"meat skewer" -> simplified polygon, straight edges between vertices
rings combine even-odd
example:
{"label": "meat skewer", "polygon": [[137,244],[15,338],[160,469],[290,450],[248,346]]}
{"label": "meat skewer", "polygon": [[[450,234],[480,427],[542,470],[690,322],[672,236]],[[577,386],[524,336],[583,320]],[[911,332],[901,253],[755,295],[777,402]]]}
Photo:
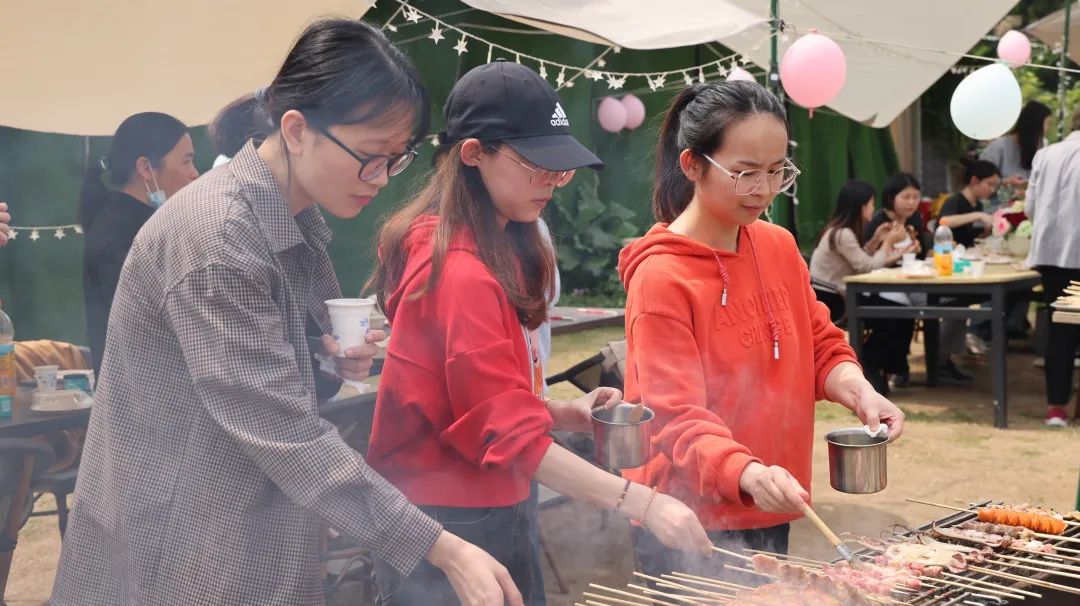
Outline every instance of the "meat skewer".
{"label": "meat skewer", "polygon": [[1023,583],[1073,594],[1080,595],[1080,589],[1075,588],[1055,583],[1044,581],[1022,576],[976,566],[973,566],[969,568],[975,572],[979,572],[985,574]]}
{"label": "meat skewer", "polygon": [[977,514],[979,521],[1014,526],[1022,526],[1028,528],[1049,538],[1063,538],[1056,536],[1063,533],[1068,526],[1080,526],[1080,522],[1066,521],[1064,517],[1049,510],[1037,509],[1028,510],[1022,508],[998,506],[984,507],[975,509],[958,507],[908,498],[907,501],[942,508],[965,512],[972,512]]}

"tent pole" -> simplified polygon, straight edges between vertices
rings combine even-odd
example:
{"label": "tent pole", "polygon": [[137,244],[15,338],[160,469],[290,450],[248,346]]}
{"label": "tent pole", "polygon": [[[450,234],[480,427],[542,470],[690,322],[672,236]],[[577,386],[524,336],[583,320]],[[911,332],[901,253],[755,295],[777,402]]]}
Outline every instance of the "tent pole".
{"label": "tent pole", "polygon": [[1066,0],[1065,3],[1063,41],[1059,61],[1058,108],[1058,134],[1059,140],[1063,139],[1068,131],[1066,124],[1068,117],[1066,111],[1067,74],[1064,70],[1067,64],[1070,39],[1071,16],[1072,0]]}
{"label": "tent pole", "polygon": [[770,91],[779,96],[780,92],[778,68],[778,40],[780,25],[779,12],[779,0],[770,0],[770,58],[768,80],[767,85]]}

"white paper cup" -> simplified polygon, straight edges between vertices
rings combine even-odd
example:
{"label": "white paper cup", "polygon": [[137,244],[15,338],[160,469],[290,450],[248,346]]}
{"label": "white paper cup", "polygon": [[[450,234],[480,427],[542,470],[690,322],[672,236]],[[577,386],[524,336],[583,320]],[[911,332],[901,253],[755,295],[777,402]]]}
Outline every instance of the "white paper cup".
{"label": "white paper cup", "polygon": [[57,386],[57,379],[59,367],[55,365],[48,365],[44,366],[36,366],[33,368],[38,387],[38,391],[54,391]]}
{"label": "white paper cup", "polygon": [[[375,301],[371,299],[356,299],[337,299],[325,301],[332,326],[333,336],[340,348],[339,355],[344,356],[345,350],[366,344],[366,335],[370,328],[371,315],[375,307]],[[353,387],[361,393],[367,393],[372,386],[357,381],[345,380],[344,383]]]}
{"label": "white paper cup", "polygon": [[375,305],[372,299],[337,299],[325,301],[332,325],[333,336],[341,348],[342,356],[345,349],[362,346],[366,343],[365,337],[370,327],[370,318]]}
{"label": "white paper cup", "polygon": [[915,266],[916,260],[916,253],[904,253],[902,257],[902,267],[907,268],[911,268]]}
{"label": "white paper cup", "polygon": [[976,260],[971,262],[971,274],[973,278],[980,278],[984,275],[986,267],[986,262],[983,260]]}

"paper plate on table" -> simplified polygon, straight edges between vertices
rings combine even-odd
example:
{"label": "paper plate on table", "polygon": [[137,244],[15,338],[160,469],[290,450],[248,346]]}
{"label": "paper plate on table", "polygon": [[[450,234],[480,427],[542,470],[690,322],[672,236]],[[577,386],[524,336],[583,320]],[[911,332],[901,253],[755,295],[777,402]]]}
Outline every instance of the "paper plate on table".
{"label": "paper plate on table", "polygon": [[1015,259],[1013,257],[1001,255],[989,255],[983,260],[989,265],[1004,265],[1013,263]]}
{"label": "paper plate on table", "polygon": [[84,391],[76,389],[64,389],[51,392],[33,393],[30,410],[42,413],[63,413],[80,411],[92,408],[93,398]]}
{"label": "paper plate on table", "polygon": [[902,269],[899,275],[901,278],[908,279],[929,279],[937,277],[937,273],[927,267],[925,270]]}

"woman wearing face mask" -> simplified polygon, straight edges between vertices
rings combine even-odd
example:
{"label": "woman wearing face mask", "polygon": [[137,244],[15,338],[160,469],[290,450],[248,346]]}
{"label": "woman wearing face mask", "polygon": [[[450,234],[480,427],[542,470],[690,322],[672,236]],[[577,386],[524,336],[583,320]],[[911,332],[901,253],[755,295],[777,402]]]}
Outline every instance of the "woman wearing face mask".
{"label": "woman wearing face mask", "polygon": [[921,200],[920,185],[915,176],[908,173],[897,173],[888,180],[882,190],[882,208],[875,212],[864,228],[863,235],[867,250],[874,253],[893,224],[900,224],[904,225],[919,258],[924,258],[928,251],[932,250],[932,236],[925,228],[921,215],[917,212]]}
{"label": "woman wearing face mask", "polygon": [[[323,301],[341,296],[327,249],[331,234],[322,213],[350,220],[416,155],[413,146],[425,136],[430,110],[427,94],[409,60],[372,26],[353,20],[324,20],[307,27],[268,87],[227,107],[218,121],[249,117],[244,134],[253,138],[230,161],[184,189],[149,220],[136,238],[121,275],[75,497],[51,604],[57,605],[188,604],[319,605],[325,600],[318,559],[319,529],[323,522],[371,549],[392,568],[406,575],[423,559],[445,572],[460,601],[467,605],[520,606],[521,600],[504,568],[484,552],[443,530],[368,466],[317,413],[314,347],[337,357],[336,372],[345,379],[365,378],[376,350],[374,344],[338,352]],[[371,331],[369,343],[384,339],[381,331]]]}
{"label": "woman wearing face mask", "polygon": [[[760,85],[746,81],[696,85],[678,94],[667,114],[658,143],[653,208],[658,224],[621,252],[619,267],[627,295],[627,400],[644,402],[656,412],[650,463],[623,475],[685,500],[698,514],[714,542],[782,553],[787,551],[789,523],[801,516],[809,497],[815,401],[828,398],[852,410],[863,423],[875,429],[883,422],[894,439],[901,434],[904,415],[866,380],[842,331],[831,322],[827,307],[815,299],[806,265],[789,231],[759,220],[776,194],[790,187],[799,173],[787,157],[788,125],[782,103]],[[634,533],[639,566],[652,575],[690,568],[708,576],[722,575],[721,557],[701,562],[686,561],[642,532]]]}
{"label": "woman wearing face mask", "polygon": [[109,153],[87,167],[80,196],[79,219],[84,232],[83,283],[88,336],[95,372],[99,375],[105,347],[106,332],[110,311],[122,268],[135,236],[150,217],[171,196],[199,176],[194,164],[194,147],[187,127],[174,117],[161,113],[147,112],[133,115],[122,122],[113,137]]}
{"label": "woman wearing face mask", "polygon": [[[556,188],[567,184],[578,167],[602,167],[600,160],[573,139],[558,97],[545,80],[524,65],[501,61],[470,70],[454,87],[446,104],[446,130],[439,137],[450,151],[422,193],[386,221],[379,235],[379,265],[370,283],[395,329],[382,373],[368,460],[423,510],[483,548],[507,567],[529,604],[544,591],[541,581],[534,578],[530,536],[532,520],[526,511],[532,477],[560,493],[637,518],[665,544],[702,554],[710,551],[707,536],[692,512],[675,499],[602,471],[552,442],[550,429],[589,431],[591,407],[617,403],[622,394],[604,387],[573,401],[544,400],[540,353],[532,331],[546,319],[555,263],[551,248],[538,229],[537,220]],[[425,565],[404,578],[377,561],[381,605],[449,604],[447,582],[441,572]]]}

